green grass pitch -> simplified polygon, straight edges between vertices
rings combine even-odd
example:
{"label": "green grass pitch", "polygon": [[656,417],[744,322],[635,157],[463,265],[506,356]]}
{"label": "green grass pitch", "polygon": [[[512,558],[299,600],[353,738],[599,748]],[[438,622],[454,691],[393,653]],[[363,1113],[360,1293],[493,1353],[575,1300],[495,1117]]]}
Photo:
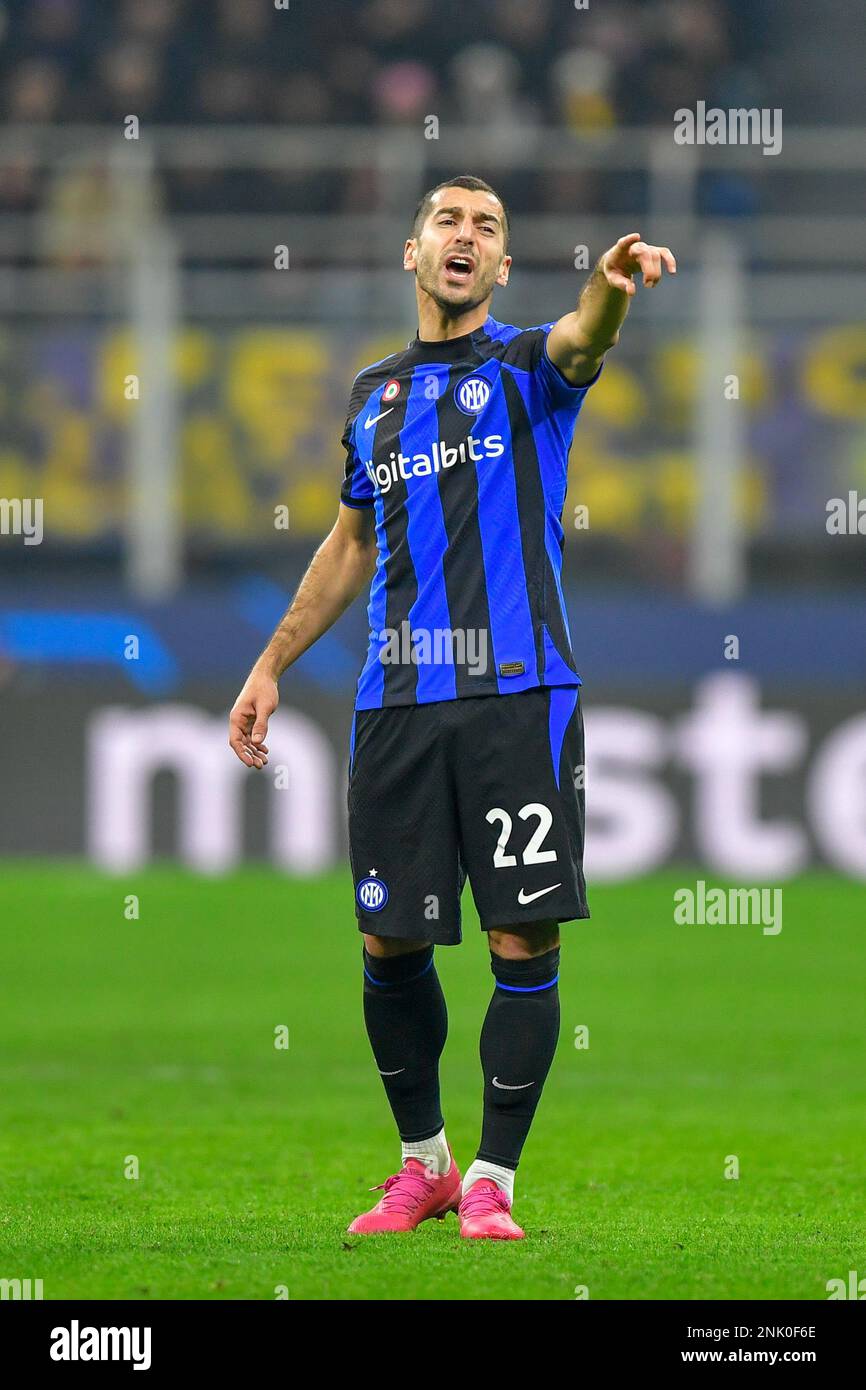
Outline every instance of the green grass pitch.
{"label": "green grass pitch", "polygon": [[[593,1299],[825,1299],[827,1279],[866,1274],[863,1180],[866,1127],[864,887],[816,873],[784,887],[784,930],[774,938],[755,926],[677,926],[673,920],[673,889],[696,878],[683,870],[591,892],[592,920],[564,926],[560,1048],[519,1170],[515,1214],[529,1237],[518,1243],[462,1242],[453,1215],[401,1237],[348,1237],[345,1225],[377,1198],[367,1190],[395,1170],[398,1147],[361,1021],[360,949],[347,874],[299,884],[262,869],[205,881],[168,867],[112,879],[73,865],[5,865],[0,878],[0,1147],[4,1193],[0,1223],[0,1277],[42,1279],[45,1298],[273,1299],[280,1285],[295,1299],[573,1299],[582,1285]],[[481,1086],[476,1044],[493,977],[467,889],[463,947],[437,952],[451,1019],[442,1072],[446,1126],[460,1166],[468,1165],[478,1139]],[[129,893],[141,899],[138,921],[123,916]],[[289,1050],[273,1046],[277,1026],[289,1026]],[[575,1048],[575,1028],[589,1027],[589,1048]],[[129,1154],[139,1160],[138,1180],[123,1176]],[[725,1179],[728,1155],[739,1159],[739,1179]]]}

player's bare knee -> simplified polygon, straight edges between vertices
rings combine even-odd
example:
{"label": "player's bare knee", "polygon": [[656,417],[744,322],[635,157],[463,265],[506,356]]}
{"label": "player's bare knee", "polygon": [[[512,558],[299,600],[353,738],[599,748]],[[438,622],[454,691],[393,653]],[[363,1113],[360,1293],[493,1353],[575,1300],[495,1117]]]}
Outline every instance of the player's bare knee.
{"label": "player's bare knee", "polygon": [[419,951],[426,950],[431,944],[423,941],[405,940],[368,934],[364,933],[363,938],[366,949],[370,956],[381,958],[387,958]]}
{"label": "player's bare knee", "polygon": [[543,954],[560,945],[559,924],[551,920],[492,929],[488,933],[490,950],[495,954],[505,959],[530,959]]}

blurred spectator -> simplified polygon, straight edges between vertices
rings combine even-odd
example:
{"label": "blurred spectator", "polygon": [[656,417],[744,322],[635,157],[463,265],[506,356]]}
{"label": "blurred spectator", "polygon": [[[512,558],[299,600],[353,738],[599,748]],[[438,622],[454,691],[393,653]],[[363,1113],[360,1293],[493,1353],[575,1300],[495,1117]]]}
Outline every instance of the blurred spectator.
{"label": "blurred spectator", "polygon": [[[408,54],[416,57],[421,50],[419,40],[428,36],[424,33],[431,21],[433,8],[429,0],[369,0],[368,5],[360,7],[360,31],[366,41],[387,59]],[[437,6],[439,27],[442,27],[441,5]],[[454,34],[448,36],[453,43]]]}
{"label": "blurred spectator", "polygon": [[95,66],[95,74],[99,83],[97,104],[90,114],[90,119],[97,118],[120,122],[129,114],[156,120],[162,87],[162,68],[156,50],[143,41],[132,39],[114,42],[98,56]]}
{"label": "blurred spectator", "polygon": [[218,63],[204,68],[196,83],[197,107],[201,117],[205,122],[230,123],[260,120],[264,118],[266,91],[259,79],[255,67],[244,63]]}
{"label": "blurred spectator", "polygon": [[665,35],[678,47],[683,57],[696,68],[707,71],[722,65],[727,59],[729,52],[726,19],[723,7],[717,0],[662,0],[658,6],[654,6],[647,20],[647,27]]}
{"label": "blurred spectator", "polygon": [[93,6],[78,0],[31,0],[20,15],[20,31],[12,28],[25,54],[37,54],[41,57],[53,59],[62,64],[71,65],[77,56],[83,40],[82,29],[85,10],[93,11]]}
{"label": "blurred spectator", "polygon": [[374,109],[381,122],[391,124],[412,123],[417,127],[422,124],[426,115],[430,113],[431,105],[436,88],[434,74],[424,65],[417,62],[400,62],[381,68],[375,79],[373,89]]}
{"label": "blurred spectator", "polygon": [[614,66],[610,57],[599,51],[587,47],[565,51],[554,63],[551,71],[556,113],[561,124],[577,133],[585,133],[614,126],[616,118],[612,92]]}
{"label": "blurred spectator", "polygon": [[538,125],[539,113],[537,105],[520,93],[521,67],[517,56],[500,44],[482,43],[469,46],[458,53],[449,69],[453,77],[456,119],[474,126],[488,127],[506,139],[520,139],[522,131]]}
{"label": "blurred spectator", "polygon": [[318,75],[312,72],[300,72],[287,81],[273,81],[268,96],[268,117],[280,124],[335,124],[335,109],[330,89]]}
{"label": "blurred spectator", "polygon": [[548,91],[548,69],[551,58],[556,52],[555,34],[556,29],[554,8],[550,0],[536,0],[530,5],[521,0],[491,0],[486,9],[489,25],[488,36],[516,56],[519,60],[525,90],[538,111],[545,111]]}
{"label": "blurred spectator", "polygon": [[250,54],[261,52],[268,42],[273,12],[273,7],[245,0],[217,0],[218,31],[221,39],[230,44],[240,53],[245,50]]}
{"label": "blurred spectator", "polygon": [[11,122],[41,124],[58,120],[65,83],[62,67],[54,60],[33,58],[25,61],[12,73],[5,94],[5,118]]}
{"label": "blurred spectator", "polygon": [[28,213],[37,210],[42,200],[42,185],[39,160],[34,152],[19,152],[4,161],[0,186],[0,208],[9,213]]}
{"label": "blurred spectator", "polygon": [[121,11],[119,27],[127,30],[129,35],[155,45],[161,45],[167,41],[173,30],[180,26],[183,16],[183,5],[180,0],[124,0]]}
{"label": "blurred spectator", "polygon": [[324,73],[325,80],[332,95],[336,122],[340,124],[365,123],[370,118],[370,97],[377,69],[376,57],[370,49],[356,43],[346,42],[335,46],[328,52]]}

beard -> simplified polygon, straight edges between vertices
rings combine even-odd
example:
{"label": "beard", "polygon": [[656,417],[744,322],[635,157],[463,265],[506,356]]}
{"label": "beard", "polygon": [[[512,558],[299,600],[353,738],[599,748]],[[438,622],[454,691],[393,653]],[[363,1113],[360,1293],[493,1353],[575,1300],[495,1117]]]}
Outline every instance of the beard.
{"label": "beard", "polygon": [[421,288],[436,304],[440,310],[451,317],[458,317],[485,302],[491,295],[496,282],[497,271],[477,268],[471,283],[466,286],[456,285],[443,288],[440,283],[442,265],[439,260],[422,254],[418,259],[416,270],[416,278]]}

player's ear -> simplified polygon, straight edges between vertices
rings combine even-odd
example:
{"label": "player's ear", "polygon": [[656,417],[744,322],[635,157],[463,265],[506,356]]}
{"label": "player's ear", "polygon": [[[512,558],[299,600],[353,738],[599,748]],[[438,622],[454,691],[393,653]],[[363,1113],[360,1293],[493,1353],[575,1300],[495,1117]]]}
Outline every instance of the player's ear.
{"label": "player's ear", "polygon": [[404,247],[403,268],[408,271],[414,271],[416,266],[417,240],[414,238],[408,238]]}
{"label": "player's ear", "polygon": [[499,273],[496,280],[496,284],[502,287],[506,286],[508,282],[510,267],[512,263],[512,258],[506,254],[502,260]]}

